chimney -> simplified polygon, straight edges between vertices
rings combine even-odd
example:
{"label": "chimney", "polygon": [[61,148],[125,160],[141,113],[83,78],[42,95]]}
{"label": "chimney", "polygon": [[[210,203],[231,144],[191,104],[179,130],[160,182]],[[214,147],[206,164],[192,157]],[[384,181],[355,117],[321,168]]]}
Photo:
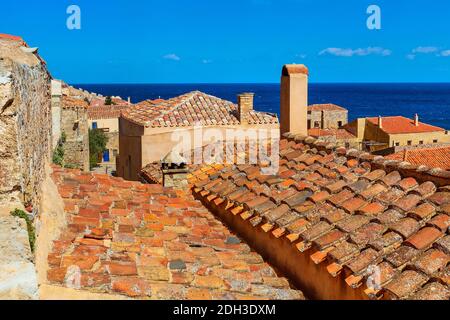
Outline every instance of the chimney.
{"label": "chimney", "polygon": [[281,134],[289,132],[293,134],[299,134],[304,136],[308,136],[307,123],[308,89],[308,70],[306,66],[293,64],[283,66],[281,81],[280,110],[280,124]]}
{"label": "chimney", "polygon": [[419,116],[416,112],[415,117],[414,123],[416,127],[419,126]]}
{"label": "chimney", "polygon": [[132,98],[128,97],[128,105],[131,105],[131,99]]}
{"label": "chimney", "polygon": [[188,181],[187,177],[188,173],[187,162],[177,151],[173,150],[161,161],[162,168],[163,182],[163,186],[169,188],[182,189],[186,189],[188,186]]}
{"label": "chimney", "polygon": [[250,111],[254,109],[254,93],[243,93],[238,95],[238,118],[241,123],[244,119],[244,115]]}
{"label": "chimney", "polygon": [[382,123],[382,118],[380,115],[378,118],[378,122],[379,128],[383,128]]}

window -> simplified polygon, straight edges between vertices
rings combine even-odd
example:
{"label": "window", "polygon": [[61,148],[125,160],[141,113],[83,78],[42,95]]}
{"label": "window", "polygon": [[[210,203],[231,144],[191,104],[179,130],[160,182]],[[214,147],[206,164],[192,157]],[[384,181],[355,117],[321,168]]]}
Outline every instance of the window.
{"label": "window", "polygon": [[395,146],[400,146],[400,144],[401,143],[397,142],[396,141]]}
{"label": "window", "polygon": [[98,125],[97,122],[93,122],[92,125],[92,129],[97,129]]}
{"label": "window", "polygon": [[408,146],[411,146],[412,145],[412,141],[410,140],[408,140],[407,143]]}
{"label": "window", "polygon": [[438,143],[438,141],[439,140],[435,139],[434,138],[433,143]]}
{"label": "window", "polygon": [[342,121],[338,121],[338,126],[339,128],[342,127],[343,123]]}
{"label": "window", "polygon": [[345,144],[345,148],[349,149],[350,147],[350,143],[346,142]]}
{"label": "window", "polygon": [[419,141],[419,145],[423,145],[424,143],[424,141]]}
{"label": "window", "polygon": [[117,149],[113,149],[113,157],[117,157],[118,153],[118,150]]}
{"label": "window", "polygon": [[320,128],[320,122],[319,121],[315,121],[314,123],[314,127],[316,128]]}

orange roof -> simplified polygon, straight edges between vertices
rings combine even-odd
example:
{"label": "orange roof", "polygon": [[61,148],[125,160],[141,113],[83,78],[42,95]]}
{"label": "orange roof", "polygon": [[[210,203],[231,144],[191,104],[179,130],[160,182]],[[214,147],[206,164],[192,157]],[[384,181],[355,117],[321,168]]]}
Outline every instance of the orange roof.
{"label": "orange roof", "polygon": [[319,137],[336,136],[337,139],[349,139],[356,138],[356,136],[347,130],[345,129],[325,129],[313,128],[308,130],[308,135],[309,135],[313,137]]}
{"label": "orange roof", "polygon": [[63,95],[62,98],[62,107],[65,108],[81,108],[86,109],[88,108],[88,104],[85,100],[76,98],[69,96]]}
{"label": "orange roof", "polygon": [[0,32],[0,38],[7,39],[15,41],[23,41],[23,39],[21,37],[17,36],[15,36],[7,34],[1,34]]}
{"label": "orange roof", "polygon": [[314,104],[309,106],[308,107],[308,111],[348,111],[348,110],[344,108],[334,104]]}
{"label": "orange roof", "polygon": [[58,240],[54,241],[52,251],[48,257],[49,269],[46,277],[51,284],[62,286],[70,286],[67,276],[75,270],[80,274],[80,290],[116,294],[141,299],[191,300],[204,299],[305,299],[300,291],[291,289],[287,279],[278,276],[274,269],[246,244],[233,234],[187,190],[183,191],[164,188],[160,185],[146,185],[104,175],[54,167],[52,177],[64,202],[68,224]]}
{"label": "orange roof", "polygon": [[[197,91],[195,91],[173,98],[166,100],[147,100],[132,106],[122,113],[122,117],[134,123],[148,127],[175,127],[192,126],[199,123],[203,126],[216,125],[236,125],[240,124],[237,114],[238,106],[228,101]],[[277,116],[273,114],[252,110],[243,115],[249,124],[277,124],[278,120]]]}
{"label": "orange roof", "polygon": [[[393,116],[389,117],[382,117],[382,130],[389,134],[397,134],[420,133],[441,131],[445,131],[445,129],[427,124],[420,122],[418,126],[414,125],[414,120],[401,116]],[[378,126],[379,120],[377,116],[372,118],[367,118],[368,121]]]}
{"label": "orange roof", "polygon": [[[263,174],[260,165],[229,165],[217,172],[208,173],[206,179],[194,173],[193,192],[210,210],[220,216],[232,230],[238,230],[249,239],[258,238],[258,249],[266,253],[266,259],[285,272],[294,285],[303,288],[303,279],[318,274],[328,275],[307,282],[312,291],[316,291],[311,298],[332,299],[352,298],[415,299],[446,300],[450,298],[449,282],[450,236],[450,171],[423,170],[413,166],[402,166],[367,153],[332,147],[313,138],[288,134],[280,142],[279,170],[272,175]],[[371,270],[378,270],[380,275],[377,288],[370,283]],[[279,251],[286,252],[286,260],[276,258]],[[345,286],[345,293],[335,294]],[[308,270],[310,264],[314,266],[313,272]]]}
{"label": "orange roof", "polygon": [[395,160],[406,161],[414,165],[425,165],[432,168],[440,168],[444,170],[450,170],[450,146],[446,147],[441,147],[425,148],[408,150],[406,149],[402,151],[386,156],[387,159]]}

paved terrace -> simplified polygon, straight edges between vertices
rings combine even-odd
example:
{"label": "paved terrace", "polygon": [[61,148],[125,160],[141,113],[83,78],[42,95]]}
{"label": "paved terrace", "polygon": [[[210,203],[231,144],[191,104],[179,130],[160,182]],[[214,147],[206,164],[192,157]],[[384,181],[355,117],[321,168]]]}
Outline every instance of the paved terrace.
{"label": "paved terrace", "polygon": [[272,267],[265,263],[260,255],[254,252],[227,229],[199,202],[193,199],[192,194],[164,188],[160,185],[145,185],[103,175],[63,169],[54,167],[52,176],[64,201],[68,222],[68,226],[59,240],[54,241],[53,250],[49,257],[48,281],[54,285],[79,289],[91,292],[117,294],[128,297],[142,299],[304,299],[302,292],[291,289],[287,280],[277,275]]}

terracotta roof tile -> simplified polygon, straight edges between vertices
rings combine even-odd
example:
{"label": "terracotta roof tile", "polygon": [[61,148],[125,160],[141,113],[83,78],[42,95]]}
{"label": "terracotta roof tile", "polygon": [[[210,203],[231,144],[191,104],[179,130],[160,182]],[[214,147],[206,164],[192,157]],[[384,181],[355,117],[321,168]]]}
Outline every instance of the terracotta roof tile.
{"label": "terracotta roof tile", "polygon": [[200,202],[195,200],[189,192],[164,188],[160,185],[145,185],[108,176],[54,167],[52,176],[65,203],[74,205],[67,213],[68,225],[61,235],[61,239],[54,241],[53,249],[48,258],[50,267],[47,276],[50,283],[61,286],[71,286],[67,278],[70,272],[80,273],[81,281],[77,289],[123,295],[141,299],[199,299],[203,298],[230,299],[303,299],[301,292],[291,289],[287,280],[279,277],[271,267],[256,253],[251,251],[249,247],[222,225]]}
{"label": "terracotta roof tile", "polygon": [[445,147],[441,147],[425,148],[406,150],[400,151],[396,153],[386,156],[387,159],[405,161],[417,166],[422,165],[435,168],[440,168],[444,170],[450,170],[450,145]]}
{"label": "terracotta roof tile", "polygon": [[[442,131],[446,131],[442,128],[438,127],[419,122],[419,124],[417,127],[414,123],[414,120],[410,119],[400,116],[394,116],[390,117],[382,117],[382,130],[389,134],[397,134],[416,133],[420,133]],[[378,126],[379,120],[377,116],[376,118],[367,118],[367,120],[373,124]]]}
{"label": "terracotta roof tile", "polygon": [[308,106],[308,111],[347,111],[348,110],[340,106],[333,104],[314,104]]}
{"label": "terracotta roof tile", "polygon": [[[383,294],[388,298],[410,298],[415,294],[428,294],[429,288],[425,284],[433,279],[438,279],[442,285],[448,277],[445,268],[433,266],[426,253],[436,250],[447,257],[449,248],[448,234],[449,220],[447,207],[450,203],[450,175],[444,171],[420,171],[415,168],[407,169],[396,166],[383,166],[386,159],[379,157],[367,157],[360,153],[352,155],[348,150],[328,148],[320,145],[312,139],[298,138],[287,134],[288,138],[280,140],[280,170],[278,174],[264,180],[253,168],[261,169],[259,165],[243,166],[228,165],[218,172],[227,172],[221,175],[207,176],[206,181],[217,181],[221,184],[227,183],[227,190],[237,190],[238,194],[250,191],[240,189],[241,181],[252,179],[252,190],[264,190],[264,192],[241,198],[233,197],[233,193],[224,196],[225,202],[230,204],[230,209],[239,206],[245,206],[245,202],[270,204],[270,209],[263,213],[253,210],[250,225],[274,233],[270,241],[281,241],[285,238],[302,254],[308,255],[319,268],[323,267],[338,281],[342,281],[354,288],[361,286],[367,278],[367,268],[376,264],[382,271],[382,291],[368,291],[373,298]],[[208,199],[201,195],[202,190],[211,190],[204,185],[193,193],[203,200],[209,208]],[[250,222],[242,219],[237,224]],[[436,295],[447,296],[444,291]],[[336,276],[344,271],[344,277]],[[271,247],[276,248],[275,242]]]}
{"label": "terracotta roof tile", "polygon": [[[238,109],[237,105],[213,96],[208,95],[198,91],[194,91],[168,100],[159,101],[147,100],[132,106],[124,111],[122,115],[127,120],[146,127],[181,127],[199,125],[205,126],[218,125],[236,125],[240,124],[238,117]],[[252,110],[244,115],[244,119],[250,124],[278,124],[278,119],[276,115]]]}

